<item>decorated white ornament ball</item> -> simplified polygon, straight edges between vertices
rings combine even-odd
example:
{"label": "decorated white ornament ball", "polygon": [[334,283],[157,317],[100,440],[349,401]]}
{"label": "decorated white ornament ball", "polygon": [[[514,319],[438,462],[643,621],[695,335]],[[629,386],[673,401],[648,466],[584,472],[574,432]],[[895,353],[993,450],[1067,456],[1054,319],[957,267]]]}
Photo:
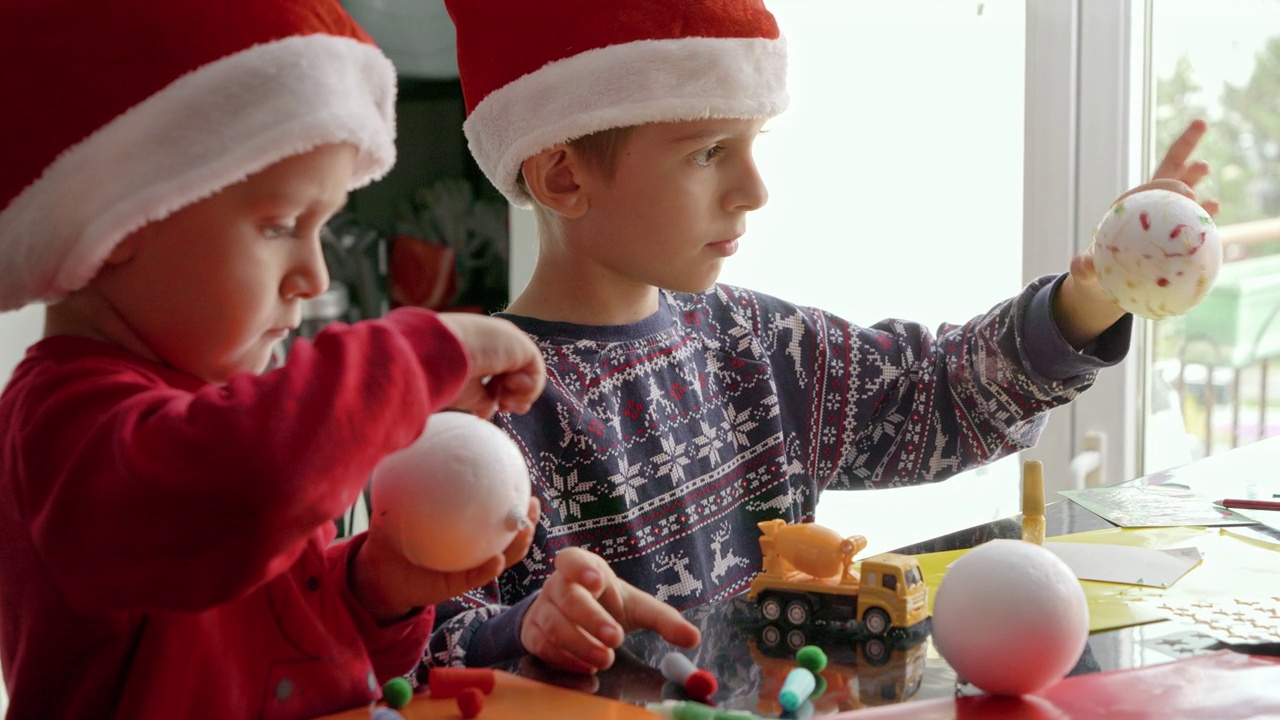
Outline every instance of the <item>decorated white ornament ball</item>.
{"label": "decorated white ornament ball", "polygon": [[1089,618],[1087,602],[1082,586],[1065,562],[1044,547],[1019,540],[993,540],[969,551],[952,564],[939,585],[932,610],[932,634],[935,647],[960,678],[993,695],[1020,695],[1040,691],[1064,677],[1077,664],[1088,638]]}
{"label": "decorated white ornament ball", "polygon": [[527,511],[532,489],[527,467],[517,445],[501,430],[489,422],[467,413],[444,412],[431,415],[423,434],[409,446],[384,458],[373,471],[371,501],[373,511],[370,532],[381,534],[412,563],[435,570],[454,571],[474,568],[501,552],[528,523]]}
{"label": "decorated white ornament ball", "polygon": [[1211,217],[1199,204],[1183,195],[1163,189],[1151,189],[1132,194],[1117,202],[1094,230],[1091,250],[1102,287],[1123,309],[1143,317],[1156,319],[1184,314],[1200,302],[1214,285],[1222,262],[1222,246],[1217,228]]}

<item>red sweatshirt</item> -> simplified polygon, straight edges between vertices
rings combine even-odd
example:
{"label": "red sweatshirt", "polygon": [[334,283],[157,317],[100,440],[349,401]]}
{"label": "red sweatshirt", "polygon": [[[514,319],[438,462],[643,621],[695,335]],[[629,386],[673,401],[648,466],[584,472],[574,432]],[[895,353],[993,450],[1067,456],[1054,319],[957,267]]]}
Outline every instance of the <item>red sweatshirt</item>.
{"label": "red sweatshirt", "polygon": [[93,340],[69,337],[48,338],[31,347],[0,399],[0,659],[11,700],[8,719],[308,718],[357,706],[379,697],[381,682],[413,669],[427,641],[433,618],[431,610],[380,628],[351,595],[346,566],[364,537],[333,545],[333,522],[356,498],[379,459],[416,439],[430,414],[454,398],[469,371],[466,351],[434,315],[422,310],[397,310],[384,319],[327,329],[312,342],[295,342],[285,367],[260,375],[240,374],[222,388]]}

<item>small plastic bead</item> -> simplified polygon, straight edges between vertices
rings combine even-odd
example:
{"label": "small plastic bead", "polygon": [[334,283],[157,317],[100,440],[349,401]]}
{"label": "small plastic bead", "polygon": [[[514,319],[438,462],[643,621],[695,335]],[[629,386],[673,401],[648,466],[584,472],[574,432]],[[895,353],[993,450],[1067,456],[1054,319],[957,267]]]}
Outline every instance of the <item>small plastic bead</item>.
{"label": "small plastic bead", "polygon": [[824,670],[827,665],[828,660],[826,654],[820,647],[812,645],[806,645],[798,650],[796,654],[796,660],[798,665],[808,670],[816,675]]}
{"label": "small plastic bead", "polygon": [[464,720],[470,720],[478,716],[483,709],[485,701],[482,691],[476,687],[468,687],[461,690],[456,700],[459,711]]}
{"label": "small plastic bead", "polygon": [[389,680],[382,687],[383,699],[391,708],[399,709],[404,707],[411,701],[413,690],[406,679],[402,677],[396,677]]}
{"label": "small plastic bead", "polygon": [[434,667],[429,670],[427,681],[430,698],[450,698],[457,697],[465,688],[474,687],[484,694],[491,694],[496,682],[496,677],[493,670],[488,668],[458,668]]}
{"label": "small plastic bead", "polygon": [[718,681],[709,671],[697,668],[687,657],[680,653],[672,651],[666,654],[660,663],[659,668],[665,680],[680,685],[691,698],[704,702],[708,702],[718,689]]}

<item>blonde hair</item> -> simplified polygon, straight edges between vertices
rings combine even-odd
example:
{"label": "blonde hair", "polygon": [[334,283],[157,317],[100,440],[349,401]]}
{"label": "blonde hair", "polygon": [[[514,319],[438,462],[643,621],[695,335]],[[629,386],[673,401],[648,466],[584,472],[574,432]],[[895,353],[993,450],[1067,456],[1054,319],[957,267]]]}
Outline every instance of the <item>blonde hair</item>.
{"label": "blonde hair", "polygon": [[[636,126],[626,126],[606,129],[568,141],[565,145],[572,149],[586,167],[603,177],[606,182],[611,182],[615,177],[620,155]],[[533,199],[533,210],[540,239],[559,241],[563,239],[563,223],[560,216],[552,210],[544,206],[530,193],[522,171],[518,174],[517,183],[522,190]]]}

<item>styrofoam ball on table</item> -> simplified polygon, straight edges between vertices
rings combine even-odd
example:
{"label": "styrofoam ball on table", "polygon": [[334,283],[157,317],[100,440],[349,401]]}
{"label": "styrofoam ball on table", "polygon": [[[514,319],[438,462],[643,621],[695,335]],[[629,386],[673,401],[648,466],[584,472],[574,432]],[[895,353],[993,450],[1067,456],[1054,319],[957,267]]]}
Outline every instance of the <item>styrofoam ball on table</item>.
{"label": "styrofoam ball on table", "polygon": [[457,571],[475,567],[501,552],[528,523],[527,510],[532,488],[527,467],[517,446],[499,427],[468,413],[444,412],[431,415],[423,434],[409,446],[384,458],[373,471],[371,504],[373,509],[370,532],[381,534],[415,565],[441,571]]}
{"label": "styrofoam ball on table", "polygon": [[1100,281],[1105,292],[1125,310],[1147,318],[1156,319],[1184,314],[1200,302],[1214,285],[1222,262],[1222,246],[1217,228],[1209,214],[1197,203],[1184,195],[1163,189],[1151,189],[1132,194],[1116,203],[1094,230],[1091,250]]}
{"label": "styrofoam ball on table", "polygon": [[1019,540],[994,540],[972,549],[952,564],[939,585],[933,605],[932,628],[934,646],[960,678],[993,695],[1018,695],[1039,691],[1061,680],[1078,662],[1088,638],[1089,616],[1086,596],[1077,578],[1064,561],[1042,546]]}

